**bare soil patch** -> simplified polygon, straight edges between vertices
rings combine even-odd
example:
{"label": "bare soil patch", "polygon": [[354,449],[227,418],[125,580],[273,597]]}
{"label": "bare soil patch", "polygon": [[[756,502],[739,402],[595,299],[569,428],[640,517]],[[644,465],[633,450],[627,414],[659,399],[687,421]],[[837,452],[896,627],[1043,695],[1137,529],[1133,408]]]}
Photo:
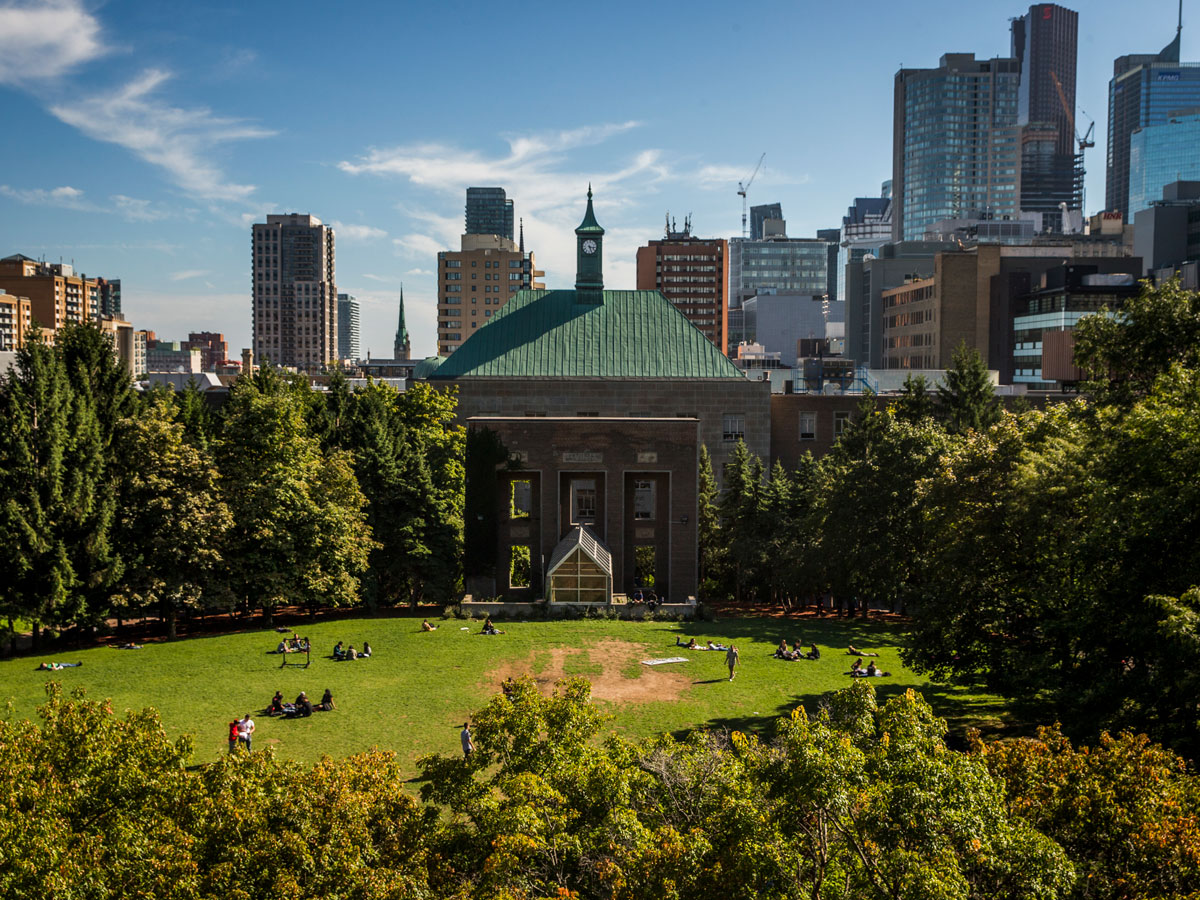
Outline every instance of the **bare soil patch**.
{"label": "bare soil patch", "polygon": [[[550,693],[556,681],[567,676],[566,667],[569,658],[585,654],[592,667],[600,666],[600,673],[583,675],[591,682],[593,697],[606,701],[642,703],[677,699],[692,682],[692,676],[678,670],[671,671],[656,667],[641,666],[639,661],[649,656],[646,647],[636,643],[608,639],[586,648],[562,647],[535,651],[524,660],[508,662],[489,673],[488,684],[497,691],[506,678],[532,677],[543,693]],[[638,664],[639,674],[636,678],[625,677],[624,673],[634,664]]]}

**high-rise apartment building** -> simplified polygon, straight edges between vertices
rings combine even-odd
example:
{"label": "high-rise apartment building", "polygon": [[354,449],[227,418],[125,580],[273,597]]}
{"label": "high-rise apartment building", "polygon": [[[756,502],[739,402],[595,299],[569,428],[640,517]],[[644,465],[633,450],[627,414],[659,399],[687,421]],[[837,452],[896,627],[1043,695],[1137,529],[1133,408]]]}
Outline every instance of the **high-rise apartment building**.
{"label": "high-rise apartment building", "polygon": [[535,269],[534,253],[524,253],[523,245],[495,234],[463,234],[459,251],[439,251],[437,272],[438,284],[438,355],[449,356],[476,330],[486,325],[492,316],[521,289],[543,289],[545,284],[537,280],[545,274]]}
{"label": "high-rise apartment building", "polygon": [[334,269],[334,231],[314,216],[303,214],[267,215],[267,223],[252,226],[252,332],[255,358],[266,364],[317,371],[337,357],[337,308]]}
{"label": "high-rise apartment building", "polygon": [[1075,124],[1076,72],[1078,13],[1056,4],[1043,3],[1030,6],[1026,15],[1013,19],[1011,27],[1012,55],[1018,62],[1020,73],[1018,105],[1018,123],[1021,127],[1021,177],[1020,210],[1041,213],[1045,230],[1059,232],[1063,231],[1062,204],[1069,210],[1082,209],[1083,171],[1081,161],[1076,155]]}
{"label": "high-rise apartment building", "polygon": [[755,206],[750,207],[750,240],[761,240],[764,236],[764,222],[768,220],[783,221],[782,204],[775,203]]}
{"label": "high-rise apartment building", "polygon": [[20,254],[16,254],[0,260],[0,288],[17,295],[29,298],[32,317],[40,325],[54,331],[70,323],[92,322],[98,318],[101,288],[99,279],[90,279],[82,273],[76,274],[72,265],[45,263]]}
{"label": "high-rise apartment building", "polygon": [[359,304],[355,297],[345,293],[337,294],[338,347],[337,356],[339,360],[355,360],[359,358],[360,348]]}
{"label": "high-rise apartment building", "polygon": [[514,210],[513,201],[506,198],[505,189],[498,187],[468,187],[466,193],[465,234],[484,235],[494,234],[509,240],[514,239]]}
{"label": "high-rise apartment building", "polygon": [[690,233],[690,225],[686,224],[683,231],[668,231],[664,239],[651,241],[636,251],[636,284],[638,290],[658,290],[723,353],[727,353],[728,340],[727,321],[727,291],[728,245],[725,239],[697,238]]}
{"label": "high-rise apartment building", "polygon": [[0,288],[0,351],[16,351],[24,346],[26,333],[31,325],[32,318],[31,303],[28,297],[14,295]]}
{"label": "high-rise apartment building", "polygon": [[1131,222],[1130,177],[1132,135],[1136,129],[1166,123],[1174,116],[1200,106],[1200,63],[1180,63],[1181,26],[1173,41],[1159,53],[1121,56],[1114,61],[1114,74],[1109,86],[1106,192],[1106,209],[1123,212],[1126,223]]}
{"label": "high-rise apartment building", "polygon": [[971,53],[952,53],[942,56],[937,69],[902,69],[895,75],[892,196],[894,240],[921,240],[928,226],[941,220],[977,217],[1015,218],[1019,209],[1019,105],[1020,63],[1014,58],[977,59]]}
{"label": "high-rise apartment building", "polygon": [[121,290],[121,280],[99,278],[99,302],[97,314],[100,318],[106,318],[122,319]]}

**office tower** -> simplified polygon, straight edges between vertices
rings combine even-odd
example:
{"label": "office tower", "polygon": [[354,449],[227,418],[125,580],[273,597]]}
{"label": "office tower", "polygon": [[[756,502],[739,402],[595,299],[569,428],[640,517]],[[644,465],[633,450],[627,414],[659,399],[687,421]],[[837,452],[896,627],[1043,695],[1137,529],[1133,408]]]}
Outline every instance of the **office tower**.
{"label": "office tower", "polygon": [[449,356],[476,330],[486,325],[495,312],[521,289],[542,289],[545,285],[538,280],[544,273],[535,269],[534,253],[524,253],[523,230],[520,244],[497,234],[465,234],[461,237],[460,250],[439,252],[437,269],[438,287],[438,355]]}
{"label": "office tower", "polygon": [[121,280],[99,278],[99,302],[96,315],[101,318],[122,319],[121,294]]}
{"label": "office tower", "polygon": [[466,193],[466,222],[465,233],[476,235],[497,235],[511,241],[514,237],[514,214],[513,201],[506,198],[505,189],[498,187],[468,187]]}
{"label": "office tower", "polygon": [[73,265],[45,263],[18,253],[0,260],[0,288],[14,295],[28,298],[33,319],[40,326],[55,331],[67,324],[92,322],[99,317],[101,290],[100,280],[75,272]]}
{"label": "office tower", "polygon": [[338,327],[337,356],[339,360],[355,360],[359,358],[360,346],[359,304],[355,297],[345,293],[338,293],[337,298],[337,317]]}
{"label": "office tower", "polygon": [[1199,181],[1200,175],[1200,111],[1195,111],[1172,117],[1162,124],[1148,125],[1133,131],[1130,138],[1129,210],[1125,221],[1132,223],[1138,212],[1146,209],[1163,197],[1163,188],[1177,181]]}
{"label": "office tower", "polygon": [[394,359],[411,359],[411,343],[405,320],[404,297],[402,284],[400,295],[398,325],[394,340]]}
{"label": "office tower", "polygon": [[1011,20],[1012,54],[1019,66],[1018,123],[1021,127],[1021,177],[1020,210],[1041,213],[1045,230],[1059,232],[1063,230],[1061,203],[1069,210],[1082,209],[1083,159],[1076,156],[1075,116],[1078,13],[1055,4],[1037,4],[1030,7],[1027,15]]}
{"label": "office tower", "polygon": [[750,240],[761,240],[764,236],[764,220],[784,220],[780,203],[769,204],[750,207]]}
{"label": "office tower", "polygon": [[895,75],[892,196],[893,208],[893,236],[895,240],[920,240],[930,224],[947,219],[972,218],[1015,218],[1019,207],[1019,177],[1018,112],[1020,73],[1018,60],[1010,58],[978,60],[970,53],[944,54],[937,69],[902,69]]}
{"label": "office tower", "polygon": [[252,328],[254,356],[263,364],[317,371],[337,357],[337,308],[334,269],[334,230],[309,214],[267,215],[267,222],[252,225]]}
{"label": "office tower", "polygon": [[831,229],[818,229],[816,233],[817,240],[826,241],[827,259],[826,275],[827,279],[826,302],[835,302],[841,299],[839,292],[839,280],[837,276],[837,269],[841,237],[841,230],[837,228]]}
{"label": "office tower", "polygon": [[636,284],[638,290],[658,290],[723,353],[727,353],[728,340],[727,323],[727,289],[728,245],[725,239],[696,237],[691,234],[689,220],[685,220],[684,230],[677,231],[668,226],[664,240],[653,240],[638,249],[636,255]]}
{"label": "office tower", "polygon": [[1130,170],[1131,138],[1136,129],[1166,123],[1173,116],[1200,106],[1200,63],[1180,63],[1181,19],[1174,40],[1159,53],[1121,56],[1114,61],[1114,74],[1109,86],[1107,162],[1105,203],[1107,209],[1123,212],[1126,222],[1132,221],[1130,196]]}

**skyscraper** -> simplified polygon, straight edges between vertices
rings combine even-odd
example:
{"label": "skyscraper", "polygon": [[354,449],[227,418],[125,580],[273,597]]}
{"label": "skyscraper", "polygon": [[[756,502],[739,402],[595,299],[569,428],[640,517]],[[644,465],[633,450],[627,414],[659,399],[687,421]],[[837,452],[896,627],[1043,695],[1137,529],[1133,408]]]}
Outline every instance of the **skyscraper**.
{"label": "skyscraper", "polygon": [[750,240],[763,240],[763,224],[765,220],[783,220],[781,204],[775,203],[765,205],[751,206],[750,211]]}
{"label": "skyscraper", "polygon": [[252,331],[255,356],[261,363],[317,371],[337,357],[337,294],[334,276],[334,232],[313,215],[293,214],[267,215],[267,222],[252,225]]}
{"label": "skyscraper", "polygon": [[638,290],[658,290],[723,353],[727,353],[727,289],[728,245],[725,239],[696,237],[690,233],[690,221],[685,221],[684,231],[668,230],[663,240],[653,240],[636,251],[636,282]]}
{"label": "skyscraper", "polygon": [[1018,187],[1019,181],[1018,110],[1020,75],[1019,61],[1008,57],[977,61],[971,53],[952,53],[942,56],[937,69],[902,69],[895,75],[892,196],[893,206],[893,236],[895,240],[922,239],[928,226],[945,219],[970,218],[1015,218],[1019,208]]}
{"label": "skyscraper", "polygon": [[1165,123],[1175,114],[1200,106],[1200,63],[1180,63],[1181,20],[1175,38],[1160,53],[1121,56],[1114,61],[1114,74],[1109,86],[1106,192],[1106,208],[1124,213],[1126,222],[1130,222],[1130,166],[1131,136],[1135,129]]}
{"label": "skyscraper", "polygon": [[514,239],[514,212],[513,201],[506,198],[505,190],[499,187],[468,187],[466,193],[466,234],[498,235],[509,240]]}
{"label": "skyscraper", "polygon": [[1018,106],[1018,124],[1022,127],[1020,210],[1041,213],[1046,230],[1062,231],[1061,203],[1067,203],[1067,209],[1082,209],[1083,166],[1076,164],[1075,117],[1078,13],[1055,4],[1037,4],[1030,7],[1027,15],[1011,20],[1012,56],[1017,60],[1020,71]]}
{"label": "skyscraper", "polygon": [[345,293],[338,293],[337,298],[337,317],[338,325],[337,356],[339,360],[355,360],[359,358],[360,351],[359,304],[355,297]]}

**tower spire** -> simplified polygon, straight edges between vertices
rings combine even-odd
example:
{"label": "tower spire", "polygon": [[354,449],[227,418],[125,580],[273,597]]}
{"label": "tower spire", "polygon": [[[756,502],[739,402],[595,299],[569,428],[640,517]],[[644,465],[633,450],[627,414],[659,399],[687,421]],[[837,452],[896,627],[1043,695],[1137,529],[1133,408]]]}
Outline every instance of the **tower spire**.
{"label": "tower spire", "polygon": [[410,340],[406,325],[404,305],[403,284],[401,284],[399,306],[398,325],[394,342],[394,359],[411,359],[411,349]]}
{"label": "tower spire", "polygon": [[523,257],[525,251],[523,229],[523,216],[519,220],[519,250]]}

